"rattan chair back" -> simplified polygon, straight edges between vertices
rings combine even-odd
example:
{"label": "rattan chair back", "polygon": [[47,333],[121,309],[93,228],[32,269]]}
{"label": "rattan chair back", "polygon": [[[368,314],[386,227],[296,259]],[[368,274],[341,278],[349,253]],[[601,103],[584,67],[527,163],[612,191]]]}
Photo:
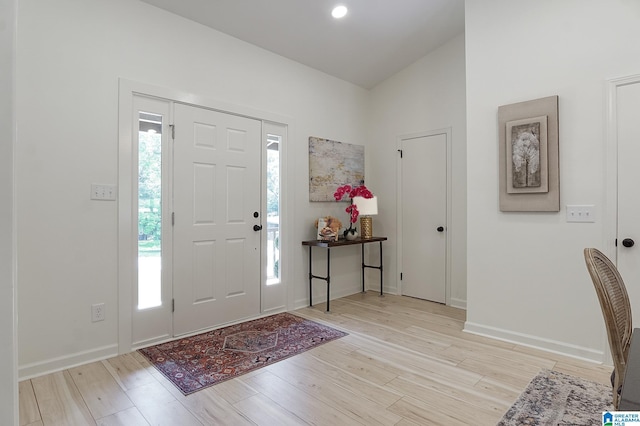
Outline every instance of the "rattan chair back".
{"label": "rattan chair back", "polygon": [[632,330],[632,314],[629,299],[624,282],[615,265],[601,252],[594,248],[585,248],[584,253],[585,261],[599,300],[607,331],[609,343],[614,365],[613,390],[613,403],[616,410],[619,404],[619,392],[621,388],[625,373]]}

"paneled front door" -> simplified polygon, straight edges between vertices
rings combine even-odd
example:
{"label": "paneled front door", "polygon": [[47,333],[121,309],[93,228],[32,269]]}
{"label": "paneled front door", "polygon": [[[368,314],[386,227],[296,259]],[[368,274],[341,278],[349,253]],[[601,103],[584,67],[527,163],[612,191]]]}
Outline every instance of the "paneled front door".
{"label": "paneled front door", "polygon": [[261,217],[261,149],[261,121],[183,104],[175,104],[175,122],[173,194],[174,218],[173,282],[174,288],[174,335],[182,335],[199,330],[256,316],[260,313]]}

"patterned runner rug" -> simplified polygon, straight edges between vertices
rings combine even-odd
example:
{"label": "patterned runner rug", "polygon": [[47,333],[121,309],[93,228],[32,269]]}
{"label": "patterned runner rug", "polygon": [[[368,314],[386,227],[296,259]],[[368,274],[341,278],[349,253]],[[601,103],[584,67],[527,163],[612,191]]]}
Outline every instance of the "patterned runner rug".
{"label": "patterned runner rug", "polygon": [[498,424],[498,426],[545,425],[597,425],[602,426],[602,412],[612,410],[612,392],[611,387],[562,373],[543,369],[531,382]]}
{"label": "patterned runner rug", "polygon": [[139,350],[158,370],[186,395],[303,352],[319,345],[347,335],[346,333],[288,313],[281,313],[162,344],[145,348]]}

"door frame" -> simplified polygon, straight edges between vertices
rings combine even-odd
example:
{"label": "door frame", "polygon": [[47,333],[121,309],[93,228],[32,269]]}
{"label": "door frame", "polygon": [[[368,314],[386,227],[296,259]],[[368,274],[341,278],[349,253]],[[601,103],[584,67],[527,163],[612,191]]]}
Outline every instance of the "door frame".
{"label": "door frame", "polygon": [[[444,134],[446,137],[446,195],[447,199],[446,204],[446,233],[445,237],[446,241],[445,255],[446,259],[445,264],[445,303],[448,307],[451,303],[451,232],[450,228],[452,220],[452,128],[449,127],[440,129],[400,135],[397,138],[397,150],[401,152],[404,140],[426,137]],[[398,281],[398,294],[402,294],[402,281],[400,277],[403,255],[402,251],[403,244],[402,201],[402,162],[401,155],[397,155],[396,168],[396,214],[398,234],[397,238],[396,263],[398,271],[397,283]]]}
{"label": "door frame", "polygon": [[[134,168],[132,146],[132,129],[134,125],[131,114],[134,95],[138,95],[183,103],[259,120],[263,123],[267,122],[278,123],[287,129],[288,140],[292,140],[294,121],[291,117],[238,105],[183,91],[120,78],[119,83],[118,117],[118,254],[118,354],[129,353],[134,349],[132,343],[132,325],[133,295],[135,278],[134,247],[133,235],[138,223],[133,222],[134,210],[132,199],[135,189],[133,182]],[[282,267],[281,272],[281,284],[286,290],[286,310],[294,309],[294,287],[289,284],[293,271],[291,252],[293,234],[283,227],[280,234]],[[280,173],[282,185],[280,190],[281,210],[281,223],[288,223],[293,206],[289,196],[287,165],[293,163],[289,158],[293,152],[287,144],[283,144],[281,156],[281,166]],[[260,209],[265,209],[264,199]],[[264,308],[261,304],[261,313]],[[265,275],[262,270],[261,277]]]}
{"label": "door frame", "polygon": [[618,187],[618,145],[617,122],[617,91],[619,87],[634,84],[640,84],[640,74],[630,76],[612,79],[606,81],[606,102],[605,106],[606,120],[605,118],[606,145],[604,150],[604,167],[605,181],[603,197],[604,201],[604,214],[602,251],[617,265],[617,248],[615,242],[617,235],[618,199],[617,193]]}
{"label": "door frame", "polygon": [[[617,90],[621,87],[633,84],[640,84],[640,74],[625,77],[610,79],[605,82],[605,145],[603,149],[604,157],[604,169],[603,214],[604,218],[601,250],[617,266],[617,251],[616,240],[618,236],[618,143],[617,120]],[[608,348],[607,334],[604,329],[600,337],[602,348]],[[612,357],[609,349],[604,349],[604,357],[603,362],[612,363]]]}

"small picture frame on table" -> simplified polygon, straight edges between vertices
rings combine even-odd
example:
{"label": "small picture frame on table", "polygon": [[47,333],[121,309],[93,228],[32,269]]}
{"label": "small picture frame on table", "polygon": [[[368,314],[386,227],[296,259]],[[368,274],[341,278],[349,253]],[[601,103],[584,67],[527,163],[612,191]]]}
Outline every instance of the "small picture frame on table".
{"label": "small picture frame on table", "polygon": [[332,226],[333,224],[331,220],[323,217],[318,219],[317,234],[317,240],[328,241],[338,241],[339,228]]}

